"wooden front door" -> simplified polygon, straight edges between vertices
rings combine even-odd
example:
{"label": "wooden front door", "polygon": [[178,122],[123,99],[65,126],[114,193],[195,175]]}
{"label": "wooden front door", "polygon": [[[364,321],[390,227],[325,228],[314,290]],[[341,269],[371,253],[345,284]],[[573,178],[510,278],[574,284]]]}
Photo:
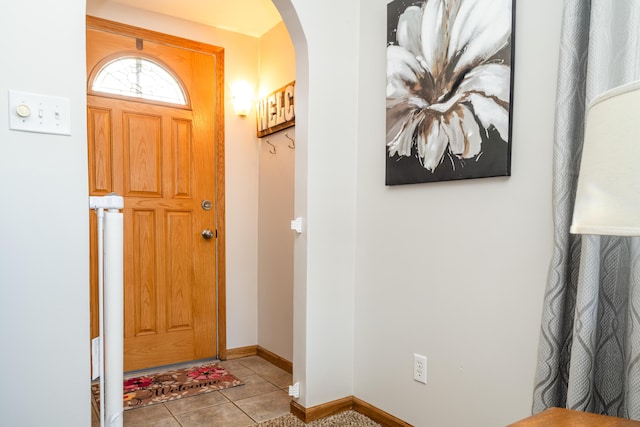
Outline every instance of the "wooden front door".
{"label": "wooden front door", "polygon": [[[144,38],[87,28],[87,70],[89,78],[87,109],[90,195],[103,195],[113,192],[124,197],[124,369],[128,371],[217,356],[216,301],[216,177],[215,124],[217,91],[222,86],[216,83],[216,56],[167,44],[166,40],[154,41],[147,32]],[[92,90],[92,80],[105,64],[121,57],[140,57],[161,65],[181,83],[186,93],[186,105],[141,100],[125,95],[111,95]],[[98,336],[96,244],[92,242],[91,260],[92,266],[92,337]],[[96,218],[92,213],[91,236],[95,236]],[[209,238],[203,237],[203,230],[210,230]]]}

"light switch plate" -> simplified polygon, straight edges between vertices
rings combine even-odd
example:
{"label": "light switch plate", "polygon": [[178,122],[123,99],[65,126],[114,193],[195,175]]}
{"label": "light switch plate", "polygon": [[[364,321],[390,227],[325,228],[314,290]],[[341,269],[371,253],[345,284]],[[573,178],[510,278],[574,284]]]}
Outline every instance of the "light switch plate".
{"label": "light switch plate", "polygon": [[70,102],[69,98],[59,97],[9,90],[9,129],[13,130],[51,134],[70,135]]}

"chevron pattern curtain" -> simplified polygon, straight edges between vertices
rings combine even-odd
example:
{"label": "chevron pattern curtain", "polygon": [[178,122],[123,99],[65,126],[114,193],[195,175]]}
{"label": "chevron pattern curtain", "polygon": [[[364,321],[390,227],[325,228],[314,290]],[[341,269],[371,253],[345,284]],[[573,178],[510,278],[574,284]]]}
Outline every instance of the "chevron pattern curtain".
{"label": "chevron pattern curtain", "polygon": [[605,90],[640,78],[640,0],[565,0],[557,93],[554,150],[554,179],[553,192],[555,245],[548,276],[543,312],[533,404],[533,414],[554,406],[640,420],[640,242],[640,238],[569,235],[582,146],[585,110],[592,98]]}

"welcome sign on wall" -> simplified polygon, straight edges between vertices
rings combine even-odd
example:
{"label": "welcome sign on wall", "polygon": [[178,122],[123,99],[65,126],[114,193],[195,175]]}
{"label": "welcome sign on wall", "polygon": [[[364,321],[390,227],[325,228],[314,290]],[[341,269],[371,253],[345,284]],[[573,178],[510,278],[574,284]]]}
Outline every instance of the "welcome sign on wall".
{"label": "welcome sign on wall", "polygon": [[295,81],[294,81],[263,98],[258,101],[256,106],[257,128],[257,136],[260,138],[295,125],[295,105],[294,101],[295,95]]}

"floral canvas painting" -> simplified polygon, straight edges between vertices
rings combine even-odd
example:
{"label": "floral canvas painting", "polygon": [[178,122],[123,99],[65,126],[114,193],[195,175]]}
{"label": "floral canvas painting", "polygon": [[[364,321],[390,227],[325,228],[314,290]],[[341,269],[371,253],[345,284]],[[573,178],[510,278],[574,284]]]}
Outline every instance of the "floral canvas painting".
{"label": "floral canvas painting", "polygon": [[388,4],[386,115],[386,185],[393,185],[511,175],[511,112],[513,69],[514,21],[513,16],[514,0],[394,0]]}

